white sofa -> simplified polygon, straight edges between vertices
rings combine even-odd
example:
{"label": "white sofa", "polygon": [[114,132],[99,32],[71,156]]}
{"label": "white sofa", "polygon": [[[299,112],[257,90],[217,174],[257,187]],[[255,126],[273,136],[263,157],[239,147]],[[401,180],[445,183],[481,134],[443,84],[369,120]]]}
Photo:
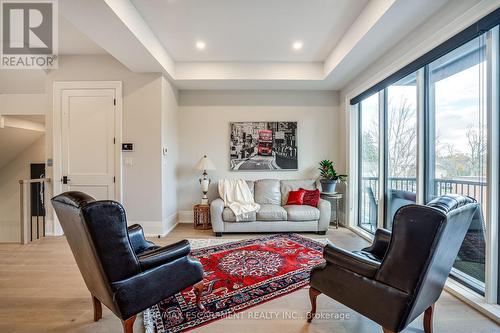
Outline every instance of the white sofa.
{"label": "white sofa", "polygon": [[224,233],[278,232],[315,232],[319,234],[325,234],[328,229],[330,221],[331,210],[329,201],[321,199],[317,208],[305,205],[286,205],[289,192],[301,188],[312,190],[317,189],[319,184],[314,180],[289,180],[263,179],[254,181],[247,181],[256,203],[260,204],[260,210],[250,216],[244,221],[236,222],[236,218],[232,210],[224,206],[223,200],[217,194],[217,198],[211,202],[210,207],[212,228],[216,236],[220,237]]}

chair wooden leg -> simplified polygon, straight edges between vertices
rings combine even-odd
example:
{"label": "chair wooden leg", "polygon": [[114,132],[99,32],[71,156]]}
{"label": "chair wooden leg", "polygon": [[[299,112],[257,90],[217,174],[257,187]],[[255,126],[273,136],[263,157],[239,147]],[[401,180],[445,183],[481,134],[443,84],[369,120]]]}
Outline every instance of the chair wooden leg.
{"label": "chair wooden leg", "polygon": [[126,320],[122,321],[124,333],[133,333],[133,327],[136,317],[135,315]]}
{"label": "chair wooden leg", "polygon": [[94,312],[94,321],[96,322],[102,318],[102,307],[101,303],[96,297],[92,295],[93,308]]}
{"label": "chair wooden leg", "polygon": [[204,289],[204,287],[203,280],[193,286],[195,295],[196,295],[196,303],[198,307],[201,311],[205,311],[205,308],[202,303],[202,296]]}
{"label": "chair wooden leg", "polygon": [[433,331],[433,317],[435,304],[433,304],[425,310],[424,317],[424,332],[427,333],[432,333]]}
{"label": "chair wooden leg", "polygon": [[394,331],[384,328],[383,327],[383,332],[386,333],[396,333]]}
{"label": "chair wooden leg", "polygon": [[314,317],[316,313],[316,302],[317,296],[321,294],[321,292],[314,288],[310,287],[309,290],[309,294],[311,305],[311,310],[307,315],[307,322],[310,323]]}

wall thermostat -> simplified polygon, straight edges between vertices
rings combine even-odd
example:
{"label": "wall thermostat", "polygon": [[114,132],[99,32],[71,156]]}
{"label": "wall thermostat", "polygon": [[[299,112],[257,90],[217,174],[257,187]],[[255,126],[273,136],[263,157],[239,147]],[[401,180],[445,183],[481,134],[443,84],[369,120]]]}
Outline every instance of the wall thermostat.
{"label": "wall thermostat", "polygon": [[122,151],[133,151],[133,143],[122,143]]}

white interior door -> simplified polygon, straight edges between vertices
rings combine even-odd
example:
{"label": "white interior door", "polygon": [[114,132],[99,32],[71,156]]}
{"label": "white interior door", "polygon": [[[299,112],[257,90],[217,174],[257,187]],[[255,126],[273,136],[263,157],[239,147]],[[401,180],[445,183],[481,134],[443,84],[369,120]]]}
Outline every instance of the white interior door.
{"label": "white interior door", "polygon": [[62,191],[82,191],[99,200],[110,199],[115,199],[115,146],[116,142],[115,135],[115,127],[116,89],[68,89],[62,91],[61,102],[62,166],[61,171]]}

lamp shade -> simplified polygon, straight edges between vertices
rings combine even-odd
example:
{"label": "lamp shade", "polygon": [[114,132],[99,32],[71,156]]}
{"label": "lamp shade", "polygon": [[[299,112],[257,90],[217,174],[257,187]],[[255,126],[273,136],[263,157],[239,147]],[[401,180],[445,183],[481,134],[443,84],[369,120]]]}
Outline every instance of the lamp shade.
{"label": "lamp shade", "polygon": [[200,170],[215,170],[215,167],[213,163],[207,156],[208,155],[204,155],[198,162],[195,166],[195,169]]}

